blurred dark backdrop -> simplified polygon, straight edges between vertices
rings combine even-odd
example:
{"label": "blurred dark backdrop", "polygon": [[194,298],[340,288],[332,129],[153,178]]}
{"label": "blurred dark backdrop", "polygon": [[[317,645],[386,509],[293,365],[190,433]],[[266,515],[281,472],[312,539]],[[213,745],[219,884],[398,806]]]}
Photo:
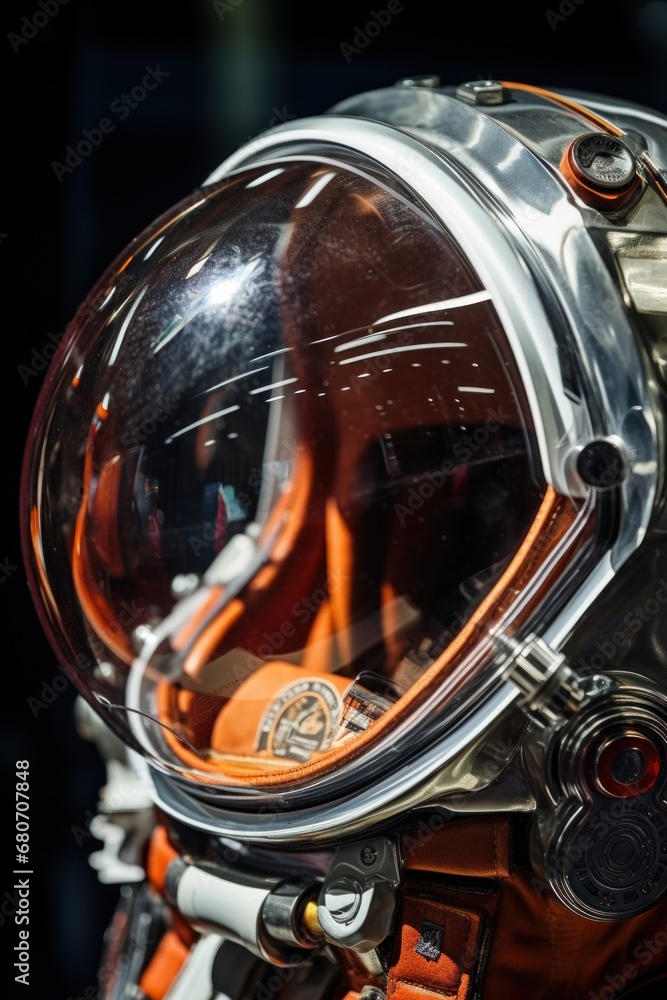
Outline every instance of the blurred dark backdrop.
{"label": "blurred dark backdrop", "polygon": [[[13,761],[26,758],[31,762],[33,893],[31,915],[32,984],[22,995],[55,1000],[88,996],[98,968],[102,934],[116,900],[116,889],[100,888],[85,859],[97,842],[80,836],[94,810],[104,771],[93,748],[79,739],[72,726],[73,691],[69,687],[47,705],[57,666],[32,610],[20,558],[17,516],[18,474],[25,437],[51,345],[103,268],[143,226],[193,189],[238,145],[276,121],[320,112],[347,95],[391,83],[407,74],[437,72],[447,84],[488,75],[614,94],[667,110],[667,3],[636,0],[534,0],[530,3],[453,3],[404,0],[402,11],[362,50],[345,56],[341,48],[385,1],[328,4],[291,0],[195,0],[177,5],[100,0],[25,0],[3,3],[0,47],[5,68],[1,123],[4,177],[0,218],[0,272],[2,276],[3,421],[5,515],[0,550],[0,594],[9,642],[3,653],[2,742],[3,774],[0,826],[13,830]],[[105,117],[112,117],[116,127],[78,166],[58,178],[51,165]],[[139,83],[149,66],[169,75],[124,120],[109,111],[114,101]],[[11,949],[17,939],[10,912],[13,858],[8,852],[0,867],[0,936]],[[12,957],[0,968],[2,995],[20,995],[13,981]]]}

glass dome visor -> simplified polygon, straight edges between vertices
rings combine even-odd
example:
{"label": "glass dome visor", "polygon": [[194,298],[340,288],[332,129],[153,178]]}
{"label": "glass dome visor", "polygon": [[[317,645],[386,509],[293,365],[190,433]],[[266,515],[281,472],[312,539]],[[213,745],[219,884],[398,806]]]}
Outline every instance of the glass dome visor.
{"label": "glass dome visor", "polygon": [[303,158],[247,169],[196,193],[153,225],[113,264],[79,311],[45,388],[30,444],[27,487],[30,547],[43,615],[61,658],[79,687],[120,735],[162,767],[201,782],[251,788],[306,781],[357,756],[396,722],[418,720],[426,694],[472,681],[490,653],[489,634],[507,615],[577,522],[578,505],[547,487],[537,456],[534,427],[519,369],[489,294],[447,229],[394,180],[379,180],[372,164]]}

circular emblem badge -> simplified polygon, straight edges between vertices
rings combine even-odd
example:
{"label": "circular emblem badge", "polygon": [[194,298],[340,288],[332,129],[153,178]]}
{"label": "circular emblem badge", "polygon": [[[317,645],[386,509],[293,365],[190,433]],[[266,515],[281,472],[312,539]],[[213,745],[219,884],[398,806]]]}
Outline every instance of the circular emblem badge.
{"label": "circular emblem badge", "polygon": [[258,732],[256,750],[268,751],[277,757],[285,757],[300,761],[308,761],[314,752],[324,749],[328,743],[342,710],[342,703],[338,692],[333,685],[324,680],[309,678],[289,685],[270,704],[262,719]]}

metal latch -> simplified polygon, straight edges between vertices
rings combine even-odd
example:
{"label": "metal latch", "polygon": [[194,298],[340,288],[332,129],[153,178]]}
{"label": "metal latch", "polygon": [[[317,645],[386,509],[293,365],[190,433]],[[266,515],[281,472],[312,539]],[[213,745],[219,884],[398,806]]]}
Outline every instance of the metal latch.
{"label": "metal latch", "polygon": [[400,882],[401,869],[397,846],[389,838],[377,838],[339,847],[320,892],[318,903],[318,920],[326,939],[333,944],[363,953],[372,951],[386,938],[392,929],[397,902],[396,890]]}

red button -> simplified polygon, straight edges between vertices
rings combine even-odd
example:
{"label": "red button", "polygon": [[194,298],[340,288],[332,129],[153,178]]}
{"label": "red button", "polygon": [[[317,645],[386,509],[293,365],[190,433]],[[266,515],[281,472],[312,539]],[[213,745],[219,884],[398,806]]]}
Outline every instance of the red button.
{"label": "red button", "polygon": [[611,796],[625,798],[639,795],[651,789],[657,781],[660,773],[661,761],[658,750],[651,741],[641,735],[629,735],[612,739],[598,755],[595,766],[595,782],[601,790]]}

